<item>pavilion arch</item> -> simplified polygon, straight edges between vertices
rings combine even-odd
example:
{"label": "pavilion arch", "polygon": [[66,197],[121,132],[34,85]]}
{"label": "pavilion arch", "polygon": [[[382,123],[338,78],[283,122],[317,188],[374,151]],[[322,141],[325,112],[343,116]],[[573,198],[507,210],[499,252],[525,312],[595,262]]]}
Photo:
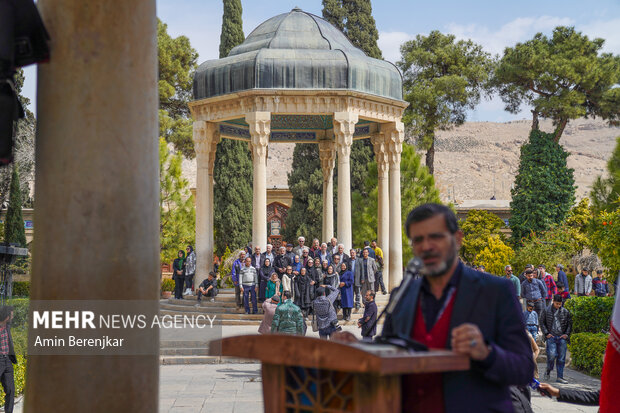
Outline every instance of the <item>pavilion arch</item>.
{"label": "pavilion arch", "polygon": [[[223,138],[247,141],[252,154],[253,170],[253,205],[252,244],[264,250],[267,243],[266,162],[269,142],[318,143],[323,177],[323,213],[322,238],[328,240],[335,235],[347,250],[352,247],[350,171],[350,153],[353,140],[371,138],[378,166],[378,242],[384,252],[384,277],[390,289],[397,287],[402,279],[402,257],[400,175],[400,162],[404,132],[401,116],[408,103],[402,100],[402,78],[397,68],[389,62],[371,58],[352,45],[344,34],[323,19],[296,8],[289,12],[276,16],[260,24],[242,44],[232,49],[228,57],[203,63],[197,70],[194,80],[194,100],[189,105],[194,121],[193,135],[197,159],[196,218],[197,283],[201,282],[209,272],[213,255],[213,169],[217,144]],[[334,235],[333,214],[333,171],[336,160],[338,164],[338,228]]]}

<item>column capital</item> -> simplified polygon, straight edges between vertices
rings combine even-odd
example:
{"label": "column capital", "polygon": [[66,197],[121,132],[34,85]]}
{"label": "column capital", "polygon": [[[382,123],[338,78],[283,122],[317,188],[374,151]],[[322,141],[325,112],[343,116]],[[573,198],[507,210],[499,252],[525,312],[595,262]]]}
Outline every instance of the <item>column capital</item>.
{"label": "column capital", "polygon": [[319,140],[319,155],[323,176],[324,182],[330,179],[332,175],[335,164],[336,156],[335,142],[331,140]]}
{"label": "column capital", "polygon": [[220,137],[218,124],[204,121],[193,121],[193,134],[194,146],[197,162],[197,168],[206,168],[209,170],[209,174],[213,175],[213,170],[217,145],[220,141],[221,137]]}
{"label": "column capital", "polygon": [[353,136],[355,132],[355,126],[358,121],[358,114],[353,112],[335,112],[333,118],[333,127],[335,138],[336,147],[338,154],[348,158],[350,154],[353,141]]}
{"label": "column capital", "polygon": [[402,145],[404,141],[404,126],[402,122],[398,121],[399,122],[393,122],[381,125],[381,132],[385,133],[385,142],[386,140],[390,168],[400,168],[401,155],[402,151]]}
{"label": "column capital", "polygon": [[379,178],[386,178],[389,170],[389,162],[388,143],[386,140],[386,134],[382,132],[377,132],[371,136],[371,142],[373,145],[373,147],[377,164]]}
{"label": "column capital", "polygon": [[249,126],[249,130],[251,139],[250,144],[252,151],[252,156],[261,159],[266,158],[270,134],[270,128],[271,112],[250,112],[246,114],[245,119]]}

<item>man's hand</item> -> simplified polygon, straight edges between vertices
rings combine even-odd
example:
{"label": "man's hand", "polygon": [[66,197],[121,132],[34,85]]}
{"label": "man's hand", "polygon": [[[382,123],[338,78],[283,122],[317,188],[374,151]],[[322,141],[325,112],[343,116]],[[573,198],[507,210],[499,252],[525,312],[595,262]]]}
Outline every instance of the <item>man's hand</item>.
{"label": "man's hand", "polygon": [[553,337],[553,335],[551,334],[547,334],[546,337],[548,339]]}
{"label": "man's hand", "polygon": [[451,347],[457,353],[469,356],[473,360],[483,360],[488,356],[490,352],[479,329],[476,325],[469,323],[465,323],[452,330]]}
{"label": "man's hand", "polygon": [[565,334],[559,337],[566,340],[568,339],[568,336]]}
{"label": "man's hand", "polygon": [[541,383],[539,388],[548,392],[551,396],[555,397],[559,397],[560,392],[559,389],[554,387],[549,384],[545,383]]}
{"label": "man's hand", "polygon": [[362,325],[359,321],[357,324],[358,328],[361,328],[362,326]]}
{"label": "man's hand", "polygon": [[244,289],[241,285],[240,287],[240,292],[243,293],[244,291]]}

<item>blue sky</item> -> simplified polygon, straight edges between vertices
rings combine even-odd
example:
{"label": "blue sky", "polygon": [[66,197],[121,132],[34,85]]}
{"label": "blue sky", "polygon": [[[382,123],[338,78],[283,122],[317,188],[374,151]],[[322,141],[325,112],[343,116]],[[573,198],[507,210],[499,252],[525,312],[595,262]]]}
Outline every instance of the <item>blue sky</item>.
{"label": "blue sky", "polygon": [[[575,1],[571,0],[471,1],[456,0],[436,1],[373,0],[373,14],[380,34],[379,45],[386,59],[392,61],[399,60],[399,48],[402,43],[418,34],[428,34],[432,29],[454,34],[458,38],[471,39],[483,45],[488,52],[500,54],[504,48],[529,39],[537,32],[550,34],[553,28],[559,25],[572,25],[590,37],[601,37],[606,39],[605,51],[620,55],[620,0]],[[222,0],[157,0],[157,14],[167,25],[171,36],[186,35],[199,54],[199,63],[218,57],[219,41],[222,13]],[[286,12],[297,6],[308,12],[321,15],[322,5],[320,0],[242,0],[243,10],[244,31],[247,35],[259,24],[270,17]],[[504,111],[501,100],[496,98],[482,103],[470,114],[468,120],[483,121],[506,121],[530,117],[525,111],[518,115],[512,115]],[[26,70],[25,95],[33,100],[36,88],[36,71],[31,67]]]}

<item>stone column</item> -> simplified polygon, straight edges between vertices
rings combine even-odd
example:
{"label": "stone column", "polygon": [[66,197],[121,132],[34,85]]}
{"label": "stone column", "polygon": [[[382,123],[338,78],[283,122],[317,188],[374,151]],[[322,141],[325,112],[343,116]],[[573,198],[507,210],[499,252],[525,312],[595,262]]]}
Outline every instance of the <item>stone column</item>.
{"label": "stone column", "polygon": [[322,240],[326,242],[332,238],[334,234],[333,213],[333,172],[335,164],[336,154],[335,143],[331,140],[321,140],[319,143],[319,155],[321,163],[323,178],[323,203]]}
{"label": "stone column", "polygon": [[251,140],[250,144],[251,148],[253,164],[253,204],[252,243],[253,247],[260,246],[262,251],[266,249],[267,239],[266,186],[266,167],[267,151],[270,133],[270,122],[271,116],[270,112],[250,112],[245,117],[246,121],[249,125]]}
{"label": "stone column", "polygon": [[351,112],[335,112],[333,119],[333,124],[338,161],[338,178],[337,235],[339,243],[343,243],[346,252],[352,247],[351,208],[350,164],[350,156],[355,126],[358,120],[358,114]]}
{"label": "stone column", "polygon": [[[158,123],[156,16],[156,0],[104,0],[93,2],[78,0],[39,0],[38,6],[51,38],[52,60],[38,67],[37,101],[36,196],[35,220],[37,232],[34,237],[31,300],[81,300],[93,303],[100,300],[140,300],[141,312],[149,321],[158,313],[160,282],[159,238]],[[117,356],[33,355],[28,356],[25,411],[30,413],[49,412],[157,412],[159,403],[159,356],[156,351],[159,338],[158,330],[146,328],[135,343],[149,349],[154,347],[154,354]],[[36,331],[30,324],[29,334],[32,338]],[[116,339],[125,336],[120,329]]]}
{"label": "stone column", "polygon": [[370,138],[373,145],[378,172],[378,202],[377,237],[378,246],[382,249],[384,255],[383,260],[384,260],[383,279],[387,288],[390,288],[389,265],[389,234],[390,222],[389,207],[390,203],[389,198],[389,158],[385,135],[382,133],[377,133]]}
{"label": "stone column", "polygon": [[404,139],[404,127],[402,122],[398,121],[390,124],[386,124],[382,129],[386,136],[386,140],[389,157],[389,195],[390,199],[389,206],[389,255],[390,259],[389,266],[390,281],[389,286],[390,290],[401,284],[403,273],[402,250],[402,231],[401,208],[400,173],[400,164],[401,160],[402,146]]}
{"label": "stone column", "polygon": [[195,248],[197,260],[197,265],[194,283],[196,287],[204,280],[213,268],[214,240],[213,236],[214,230],[213,201],[214,197],[213,188],[213,170],[217,145],[220,140],[218,125],[214,123],[202,121],[194,121],[193,135],[197,166],[196,189],[196,243]]}

